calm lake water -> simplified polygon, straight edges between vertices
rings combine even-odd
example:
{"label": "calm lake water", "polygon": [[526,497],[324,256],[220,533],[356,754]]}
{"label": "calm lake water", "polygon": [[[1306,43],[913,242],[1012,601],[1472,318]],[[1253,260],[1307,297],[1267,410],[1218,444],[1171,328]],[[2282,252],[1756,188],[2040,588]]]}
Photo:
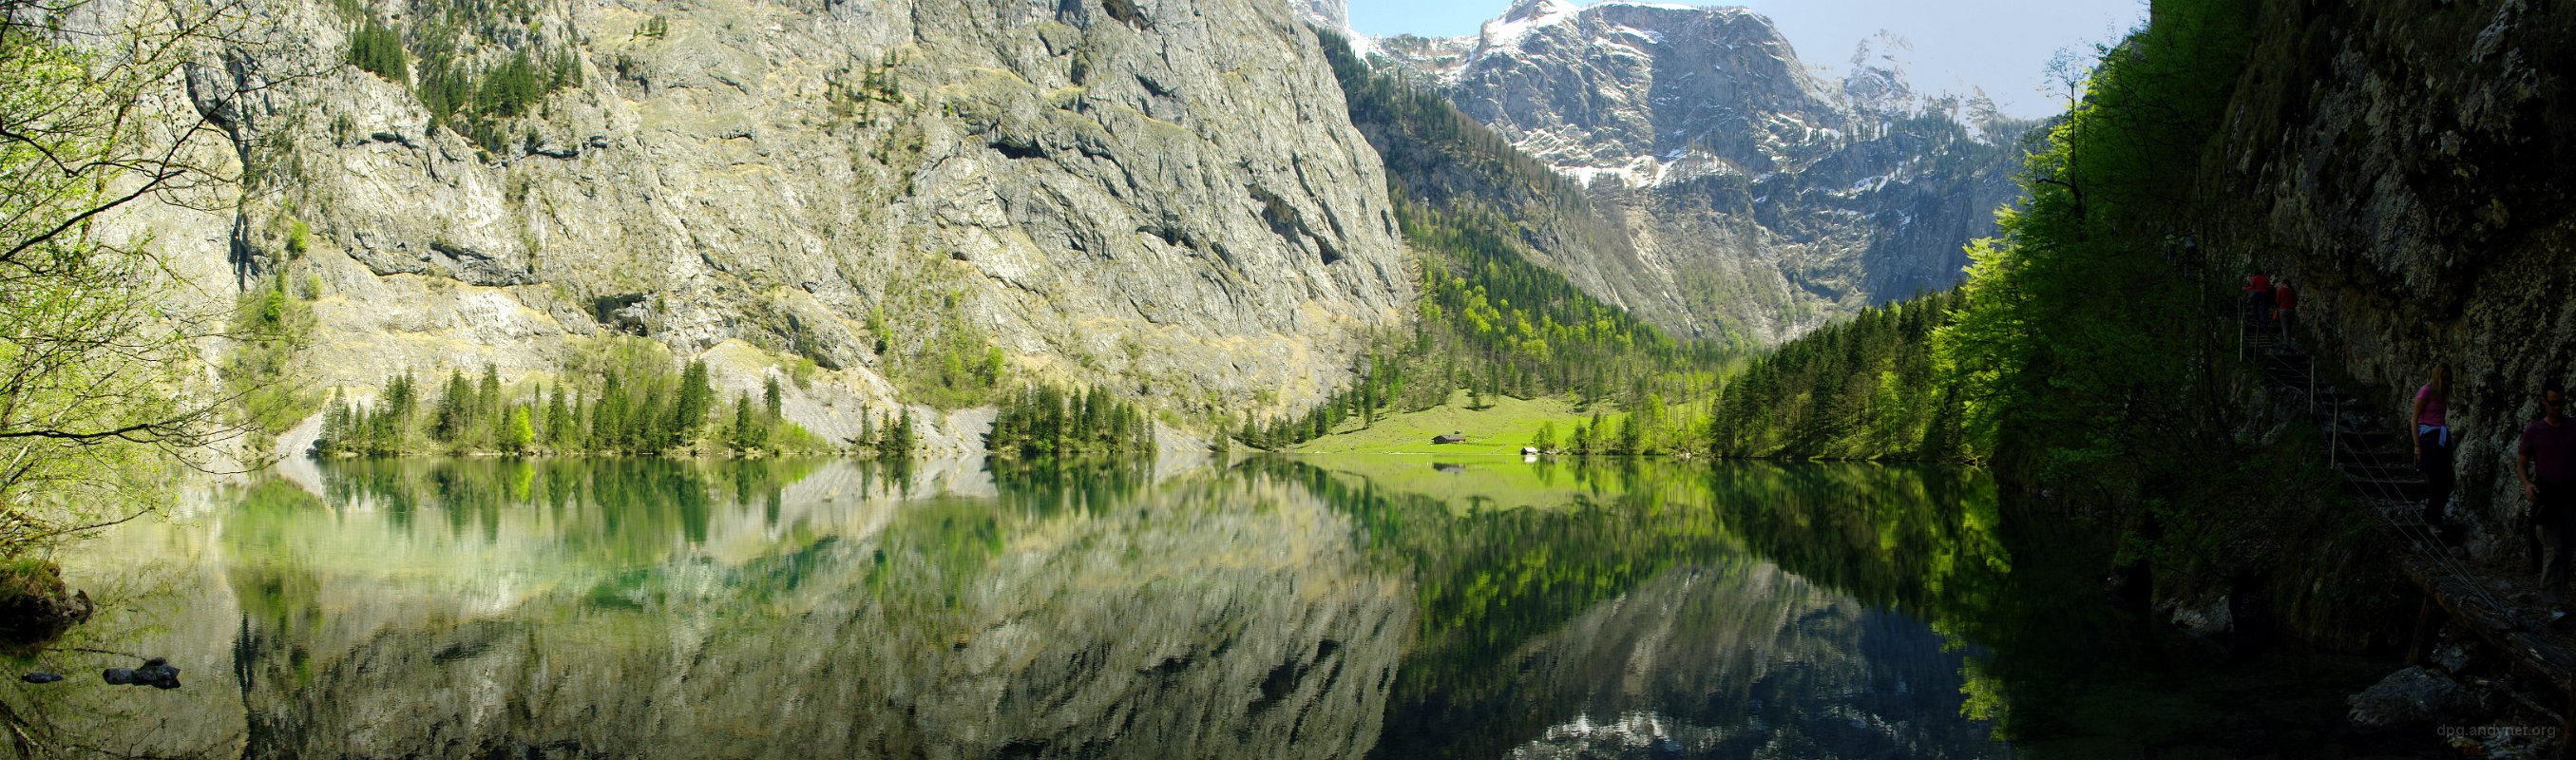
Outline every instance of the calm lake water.
{"label": "calm lake water", "polygon": [[[2338,709],[2328,691],[2261,693],[2258,711],[2222,680],[2164,674],[2172,651],[2137,638],[2135,621],[2098,602],[2098,582],[2041,567],[2050,560],[2007,532],[1993,485],[1975,472],[1866,466],[1633,462],[1610,466],[1400,457],[1317,457],[1160,477],[1141,472],[990,473],[974,462],[903,467],[836,461],[726,463],[616,460],[327,463],[294,477],[204,491],[168,520],[122,527],[65,562],[72,581],[102,601],[102,614],[49,650],[8,664],[69,674],[64,684],[0,686],[1,717],[64,756],[701,758],[818,757],[1416,758],[2117,756],[2244,735],[2299,748],[2319,740],[2287,729]],[[101,684],[99,669],[135,665],[134,655],[170,657],[185,685],[168,691]]]}

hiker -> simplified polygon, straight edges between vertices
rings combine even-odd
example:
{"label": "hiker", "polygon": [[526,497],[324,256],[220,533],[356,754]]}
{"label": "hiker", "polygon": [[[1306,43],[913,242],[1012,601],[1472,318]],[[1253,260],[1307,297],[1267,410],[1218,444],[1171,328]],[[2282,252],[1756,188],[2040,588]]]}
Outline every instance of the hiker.
{"label": "hiker", "polygon": [[2275,321],[2278,325],[2280,337],[2286,342],[2290,339],[2291,320],[2298,301],[2296,290],[2284,280],[2276,279],[2274,283],[2275,287]]}
{"label": "hiker", "polygon": [[2549,381],[2541,394],[2543,417],[2527,426],[2520,438],[2515,469],[2530,507],[2530,520],[2541,543],[2542,592],[2551,607],[2550,622],[2557,623],[2567,615],[2564,607],[2572,540],[2576,538],[2576,424],[2567,420],[2565,389],[2558,381]]}
{"label": "hiker", "polygon": [[2444,511],[2454,488],[2453,460],[2456,446],[2455,439],[2447,424],[2447,394],[2452,380],[2448,365],[2438,366],[2430,382],[2418,389],[2410,416],[2415,426],[2414,462],[2426,479],[2430,489],[2421,513],[2423,521],[2437,536],[2446,536],[2448,532]]}
{"label": "hiker", "polygon": [[2241,289],[2249,294],[2253,326],[2259,329],[2269,327],[2271,314],[2276,307],[2276,292],[2267,275],[2261,274],[2250,275],[2248,284]]}

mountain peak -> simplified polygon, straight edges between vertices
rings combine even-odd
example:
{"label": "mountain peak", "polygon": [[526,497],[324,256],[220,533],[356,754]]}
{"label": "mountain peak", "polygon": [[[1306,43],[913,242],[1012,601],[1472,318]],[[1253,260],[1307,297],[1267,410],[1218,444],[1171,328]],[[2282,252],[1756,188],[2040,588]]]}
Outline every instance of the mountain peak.
{"label": "mountain peak", "polygon": [[1528,21],[1545,17],[1575,13],[1580,11],[1582,6],[1568,0],[1517,0],[1504,14],[1500,20],[1507,23],[1511,22]]}
{"label": "mountain peak", "polygon": [[1503,17],[1485,23],[1480,30],[1480,46],[1487,48],[1511,47],[1530,32],[1577,16],[1582,10],[1582,6],[1568,0],[1518,0],[1508,9]]}

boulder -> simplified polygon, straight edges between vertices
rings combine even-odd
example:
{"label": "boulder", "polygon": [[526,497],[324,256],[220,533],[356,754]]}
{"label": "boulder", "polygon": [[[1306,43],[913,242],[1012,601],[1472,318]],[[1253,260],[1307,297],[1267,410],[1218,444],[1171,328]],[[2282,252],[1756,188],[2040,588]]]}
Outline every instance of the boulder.
{"label": "boulder", "polygon": [[2411,667],[2392,674],[2374,686],[2348,698],[2350,722],[2357,727],[2368,729],[2382,729],[2431,723],[2457,716],[2467,700],[2464,688],[2448,677],[2423,667]]}

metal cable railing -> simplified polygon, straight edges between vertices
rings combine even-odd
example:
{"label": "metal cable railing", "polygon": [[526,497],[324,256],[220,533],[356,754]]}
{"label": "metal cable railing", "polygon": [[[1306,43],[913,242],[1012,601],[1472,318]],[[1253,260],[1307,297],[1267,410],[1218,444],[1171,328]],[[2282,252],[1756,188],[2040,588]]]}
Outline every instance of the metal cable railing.
{"label": "metal cable railing", "polygon": [[[2305,374],[2309,381],[2304,395],[2310,417],[2322,414],[2329,431],[2329,461],[2345,481],[2366,498],[2394,504],[2401,509],[2414,501],[2383,479],[2360,477],[2343,466],[2346,460],[2374,469],[2389,469],[2376,463],[2377,457],[2342,436],[2344,399],[2320,404],[2312,361]],[[2397,518],[2385,506],[2373,506],[2367,510],[2375,519],[2417,548],[2433,549],[2413,552],[2429,559],[2442,573],[2474,594],[2472,598],[2502,613],[2514,609],[2491,594],[2470,567],[2447,551],[2439,533],[2428,523]],[[2265,380],[2294,392],[2301,390],[2286,378],[2303,374],[2289,355],[2306,356],[2305,352],[2294,348],[2283,351],[2269,350],[2269,336],[2248,336],[2249,351],[2256,342],[2267,344],[2257,353],[2264,358]]]}

